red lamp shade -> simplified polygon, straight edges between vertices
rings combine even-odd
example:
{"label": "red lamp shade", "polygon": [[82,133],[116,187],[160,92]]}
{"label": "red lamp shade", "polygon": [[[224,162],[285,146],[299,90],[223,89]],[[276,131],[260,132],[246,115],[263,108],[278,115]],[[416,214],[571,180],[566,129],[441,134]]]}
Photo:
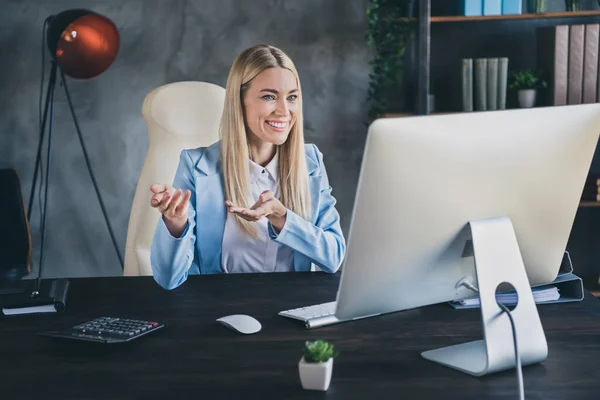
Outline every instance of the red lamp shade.
{"label": "red lamp shade", "polygon": [[86,10],[73,9],[61,12],[50,19],[48,27],[48,46],[51,53],[64,73],[69,76],[76,79],[89,79],[99,75],[109,68],[114,61],[118,52],[120,40],[118,30],[111,20],[99,14]]}

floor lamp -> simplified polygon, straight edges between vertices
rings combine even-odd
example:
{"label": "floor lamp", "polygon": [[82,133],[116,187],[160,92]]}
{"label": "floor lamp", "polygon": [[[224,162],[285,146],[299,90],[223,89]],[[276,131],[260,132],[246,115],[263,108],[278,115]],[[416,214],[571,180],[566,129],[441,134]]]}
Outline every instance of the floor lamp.
{"label": "floor lamp", "polygon": [[[44,297],[48,299],[46,294],[40,296],[46,222],[46,216],[51,154],[55,88],[58,74],[63,86],[89,173],[110,235],[116,252],[122,267],[123,263],[89,159],[64,75],[80,80],[93,78],[102,73],[113,63],[119,48],[119,34],[114,24],[108,18],[88,10],[80,9],[70,9],[49,17],[44,21],[44,33],[47,39],[46,43],[51,57],[51,66],[39,136],[32,186],[28,206],[27,216],[30,221],[34,198],[46,127],[48,122],[48,136],[43,209],[41,213],[41,230],[39,268],[39,273],[30,296],[34,298]],[[56,295],[66,298],[68,283],[65,279],[57,279],[47,286]]]}

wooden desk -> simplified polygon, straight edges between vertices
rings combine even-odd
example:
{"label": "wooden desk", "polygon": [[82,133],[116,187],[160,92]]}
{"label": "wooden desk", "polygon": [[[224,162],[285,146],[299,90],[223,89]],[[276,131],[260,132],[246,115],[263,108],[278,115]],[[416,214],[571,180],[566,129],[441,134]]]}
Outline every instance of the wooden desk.
{"label": "wooden desk", "polygon": [[[192,277],[178,289],[169,292],[162,289],[150,277],[73,279],[66,312],[59,315],[20,316],[0,319],[0,398],[5,399],[191,399],[462,399],[516,399],[517,380],[513,370],[481,378],[472,377],[422,359],[420,351],[482,338],[478,310],[455,310],[443,304],[312,330],[305,329],[302,323],[275,315],[280,310],[334,300],[339,276],[316,273],[278,274]],[[600,392],[600,301],[587,293],[584,301],[579,303],[539,306],[549,345],[549,357],[544,363],[524,368],[526,399],[599,399]],[[57,340],[38,336],[38,331],[70,326],[100,316],[113,316],[157,320],[167,324],[164,329],[125,345],[104,345]],[[332,382],[328,393],[305,391],[300,386],[297,368],[304,340],[318,338],[332,341],[342,353],[335,361]],[[252,336],[237,335],[217,324],[215,318],[235,313],[248,313],[261,321],[264,330]]]}

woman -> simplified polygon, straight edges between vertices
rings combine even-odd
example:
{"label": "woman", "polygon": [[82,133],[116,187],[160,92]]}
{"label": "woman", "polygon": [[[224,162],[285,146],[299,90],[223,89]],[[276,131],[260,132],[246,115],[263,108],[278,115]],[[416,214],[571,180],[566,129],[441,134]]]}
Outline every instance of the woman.
{"label": "woman", "polygon": [[151,252],[151,261],[154,279],[164,288],[173,289],[182,284],[189,274],[310,271],[312,262],[323,271],[333,273],[338,270],[345,252],[345,242],[321,153],[315,145],[304,144],[301,89],[297,71],[289,57],[282,51],[272,46],[258,45],[243,51],[234,62],[226,82],[226,98],[220,126],[220,141],[208,147],[182,151],[172,187],[165,184],[152,184],[151,206],[163,213],[155,230]]}

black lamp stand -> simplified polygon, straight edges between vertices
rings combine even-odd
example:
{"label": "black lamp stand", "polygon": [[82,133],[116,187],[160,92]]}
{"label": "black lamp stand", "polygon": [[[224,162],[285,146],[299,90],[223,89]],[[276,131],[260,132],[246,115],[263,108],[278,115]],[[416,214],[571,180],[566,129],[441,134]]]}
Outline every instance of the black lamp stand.
{"label": "black lamp stand", "polygon": [[123,260],[110,224],[107,214],[89,159],[77,118],[74,111],[64,74],[54,58],[51,62],[51,69],[47,89],[43,117],[41,125],[32,185],[28,206],[27,216],[30,221],[34,198],[39,165],[41,161],[42,147],[44,140],[46,124],[48,120],[48,140],[46,164],[45,177],[44,200],[41,218],[41,234],[40,245],[39,270],[38,277],[32,297],[38,296],[39,294],[43,262],[45,233],[46,227],[46,217],[49,181],[54,109],[54,97],[57,78],[57,73],[60,73],[61,82],[65,92],[68,103],[86,163],[104,218],[116,252],[123,269]]}

